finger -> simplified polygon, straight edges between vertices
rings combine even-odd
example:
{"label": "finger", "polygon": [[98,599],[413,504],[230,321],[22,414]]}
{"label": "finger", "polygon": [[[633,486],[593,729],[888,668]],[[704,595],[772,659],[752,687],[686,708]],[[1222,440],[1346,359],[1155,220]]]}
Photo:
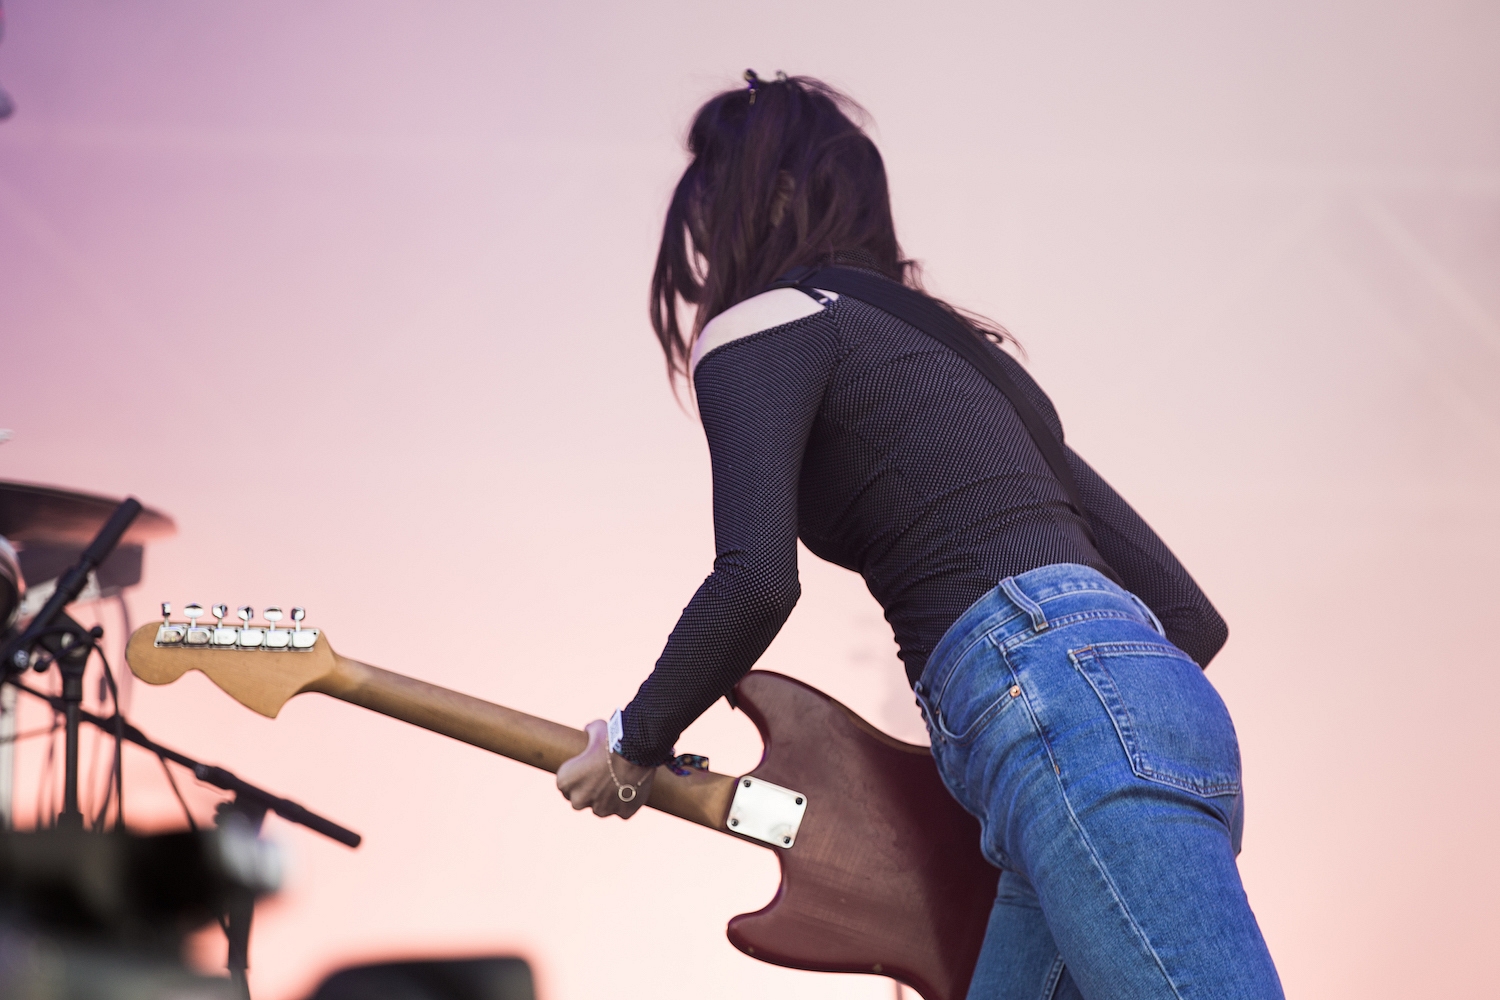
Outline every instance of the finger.
{"label": "finger", "polygon": [[563,796],[571,798],[572,792],[583,782],[587,775],[587,768],[585,763],[575,758],[559,767],[556,777],[556,786]]}

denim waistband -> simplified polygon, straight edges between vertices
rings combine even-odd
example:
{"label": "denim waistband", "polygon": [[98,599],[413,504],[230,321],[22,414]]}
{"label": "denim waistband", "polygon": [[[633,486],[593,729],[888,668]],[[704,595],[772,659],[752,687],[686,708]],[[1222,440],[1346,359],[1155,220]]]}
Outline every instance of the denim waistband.
{"label": "denim waistband", "polygon": [[1089,612],[1117,612],[1139,619],[1160,634],[1165,634],[1158,619],[1141,600],[1094,569],[1079,564],[1063,563],[1044,566],[1004,580],[977,600],[950,626],[933,650],[914,689],[919,698],[939,700],[953,669],[975,643],[987,639],[1003,647],[1046,630],[1057,618]]}

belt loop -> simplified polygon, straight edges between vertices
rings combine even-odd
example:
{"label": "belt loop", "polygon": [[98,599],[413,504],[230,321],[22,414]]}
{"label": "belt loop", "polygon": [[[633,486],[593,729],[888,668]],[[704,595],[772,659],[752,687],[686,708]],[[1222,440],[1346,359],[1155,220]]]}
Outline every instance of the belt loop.
{"label": "belt loop", "polygon": [[1034,628],[1037,632],[1046,631],[1048,624],[1043,609],[1034,601],[1020,590],[1013,577],[1008,577],[1000,581],[999,586],[1010,599],[1030,616]]}
{"label": "belt loop", "polygon": [[1163,626],[1159,619],[1146,603],[1135,594],[1127,591],[1128,596],[1144,614],[1148,622],[1158,634],[1165,638],[1166,634]]}

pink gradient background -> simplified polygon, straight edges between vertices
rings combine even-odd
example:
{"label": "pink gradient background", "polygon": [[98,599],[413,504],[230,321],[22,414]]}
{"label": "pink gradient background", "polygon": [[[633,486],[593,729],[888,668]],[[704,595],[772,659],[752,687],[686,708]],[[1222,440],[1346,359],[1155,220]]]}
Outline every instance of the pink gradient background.
{"label": "pink gradient background", "polygon": [[[902,236],[939,292],[1008,324],[1064,413],[1072,440],[1166,537],[1227,615],[1234,637],[1210,673],[1238,721],[1249,788],[1244,880],[1292,997],[1496,996],[1496,823],[1500,402],[1500,7],[1490,3],[1049,4],[492,4],[99,2],[10,0],[0,76],[20,110],[0,127],[0,374],[1,477],[137,495],[177,517],[180,536],[150,550],[137,620],[160,600],[305,605],[343,653],[576,725],[627,700],[712,558],[708,466],[699,427],[673,403],[645,317],[646,283],[689,112],[748,65],[824,76],[868,105],[889,164]],[[367,837],[357,852],[270,819],[293,862],[288,889],[256,917],[252,984],[262,1000],[299,997],[339,962],[397,955],[519,950],[535,960],[546,997],[888,998],[888,980],[795,973],[745,959],[722,938],[725,920],[771,898],[777,871],[769,853],[654,813],[625,824],[572,814],[544,774],[316,695],[294,700],[274,723],[250,714],[195,675],[170,688],[133,687],[130,713],[148,733],[341,820]],[[809,680],[900,737],[922,735],[884,621],[858,579],[805,555],[803,603],[761,664]],[[757,759],[754,730],[720,703],[681,742],[732,773]],[[176,806],[153,759],[131,754],[128,799],[140,823],[176,823]],[[22,754],[23,810],[34,804],[39,746]],[[205,820],[217,795],[191,786],[189,800]]]}

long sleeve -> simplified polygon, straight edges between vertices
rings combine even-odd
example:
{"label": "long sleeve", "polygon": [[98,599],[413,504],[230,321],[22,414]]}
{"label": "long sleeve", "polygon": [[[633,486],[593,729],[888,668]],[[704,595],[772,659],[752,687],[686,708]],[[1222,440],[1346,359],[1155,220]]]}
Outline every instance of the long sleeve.
{"label": "long sleeve", "polygon": [[1204,668],[1228,640],[1228,626],[1201,589],[1157,534],[1103,478],[1070,448],[1066,453],[1087,510],[1100,554],[1119,575],[1125,587],[1144,601],[1159,618],[1169,639]]}
{"label": "long sleeve", "polygon": [[824,316],[814,316],[722,346],[704,358],[694,374],[698,406],[711,454],[716,555],[713,568],[681,615],[653,671],[623,713],[622,756],[643,765],[668,760],[679,733],[725,693],[753,666],[788,618],[800,595],[797,565],[798,487],[805,446],[834,360],[837,334]]}

